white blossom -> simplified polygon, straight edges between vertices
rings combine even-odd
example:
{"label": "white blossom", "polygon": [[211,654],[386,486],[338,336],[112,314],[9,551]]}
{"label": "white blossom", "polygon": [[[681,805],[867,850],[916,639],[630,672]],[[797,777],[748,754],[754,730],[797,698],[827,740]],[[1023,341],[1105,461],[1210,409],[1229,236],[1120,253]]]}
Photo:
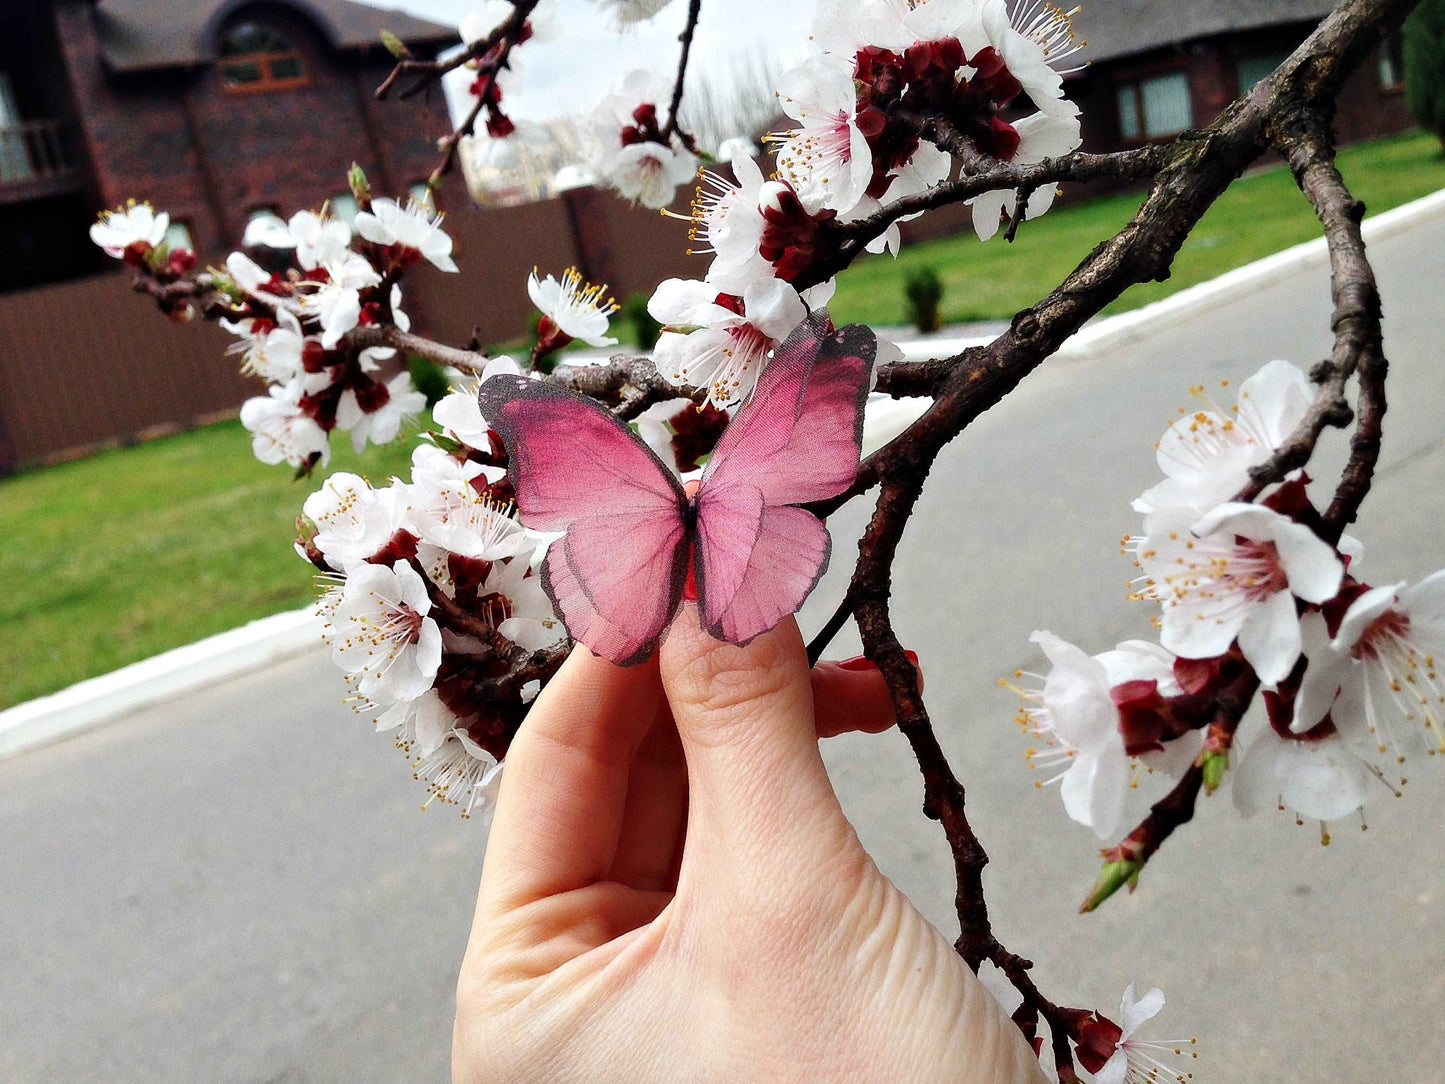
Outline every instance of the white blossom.
{"label": "white blossom", "polygon": [[513,516],[510,510],[479,494],[470,483],[442,485],[430,490],[418,489],[415,495],[415,521],[419,537],[418,558],[428,577],[450,596],[455,592],[447,560],[452,554],[472,559],[494,562],[531,553],[535,539]]}
{"label": "white blossom", "polygon": [[257,376],[271,383],[284,383],[303,375],[303,354],[306,338],[296,317],[286,309],[277,307],[275,323],[261,322],[251,318],[235,322],[223,319],[218,322],[225,329],[238,336],[239,341],[228,348],[228,353],[241,354],[241,373]]}
{"label": "white blossom", "polygon": [[1010,74],[1017,79],[1037,108],[1047,114],[1061,116],[1077,114],[1077,108],[1063,98],[1063,76],[1078,67],[1058,68],[1084,45],[1076,38],[1072,23],[1072,14],[1053,4],[1036,0],[1017,0],[1011,14],[1005,0],[982,0],[978,7],[979,17],[962,23],[957,36],[970,58],[985,48],[992,48],[1003,60]]}
{"label": "white blossom", "polygon": [[479,379],[468,382],[450,392],[433,406],[433,420],[446,434],[466,446],[481,451],[489,451],[491,447],[490,427],[482,416],[477,396],[480,384],[496,374],[520,375],[521,369],[511,357],[502,356],[488,360]]}
{"label": "white blossom", "polygon": [[418,698],[431,687],[441,661],[442,646],[441,633],[435,621],[428,617],[432,604],[423,578],[403,560],[391,566],[365,563],[350,570],[325,635],[335,663],[356,680],[358,694],[375,703],[387,704]]}
{"label": "white blossom", "polygon": [[1308,615],[1303,648],[1309,661],[1297,698],[1291,729],[1298,734],[1309,730],[1328,714],[1340,730],[1349,735],[1362,727],[1379,753],[1392,751],[1400,761],[1410,752],[1445,753],[1445,683],[1438,674],[1437,659],[1445,658],[1445,573],[1443,569],[1412,588],[1399,584],[1364,591],[1346,611],[1332,640],[1321,615]]}
{"label": "white blossom", "polygon": [[434,690],[429,690],[416,699],[400,701],[391,705],[376,718],[376,732],[394,732],[397,748],[410,756],[415,750],[419,762],[434,753],[447,739],[456,726],[456,717],[445,705]]}
{"label": "white blossom", "polygon": [[1374,770],[1339,733],[1317,740],[1299,741],[1280,737],[1270,728],[1264,728],[1246,751],[1233,775],[1232,791],[1235,808],[1247,818],[1269,807],[1293,810],[1300,818],[1329,822],[1352,814],[1364,805]]}
{"label": "white blossom", "polygon": [[452,730],[434,750],[414,765],[415,778],[427,784],[430,795],[423,809],[436,800],[459,806],[462,818],[471,818],[475,812],[486,822],[490,820],[500,782],[502,765],[466,734],[463,729]]}
{"label": "white blossom", "polygon": [[[1035,164],[1045,159],[1070,153],[1080,147],[1081,141],[1078,108],[1068,101],[1062,101],[1057,111],[1050,113],[1039,111],[1012,124],[1019,137],[1018,148],[1009,161],[1016,164]],[[987,241],[997,233],[1002,218],[1014,214],[1018,194],[1013,190],[994,190],[969,199],[975,231],[981,240]],[[1025,219],[1032,219],[1042,215],[1051,207],[1057,192],[1055,184],[1044,184],[1033,192],[1025,208]]]}
{"label": "white blossom", "polygon": [[1288,675],[1301,654],[1301,638],[1295,598],[1322,604],[1339,592],[1344,566],[1333,549],[1307,528],[1268,508],[1253,504],[1225,503],[1200,520],[1192,509],[1163,509],[1146,518],[1145,537],[1131,541],[1143,574],[1140,596],[1162,602],[1161,644],[1182,657],[1195,659],[1212,658],[1224,654],[1237,637],[1242,653],[1266,684],[1278,683]]}
{"label": "white blossom", "polygon": [[604,174],[609,183],[625,198],[654,210],[662,209],[672,203],[678,186],[692,179],[698,168],[697,158],[688,151],[654,141],[639,141],[621,147],[612,158]]}
{"label": "white blossom", "polygon": [[[1013,687],[1024,702],[1018,720],[1026,733],[1043,741],[1044,749],[1029,749],[1030,765],[1060,770],[1040,786],[1058,783],[1066,812],[1074,820],[1092,828],[1102,840],[1117,832],[1134,773],[1133,760],[1171,772],[1192,760],[1199,747],[1197,738],[1188,734],[1169,743],[1163,750],[1132,759],[1126,751],[1118,710],[1110,689],[1129,681],[1155,681],[1161,696],[1180,692],[1172,674],[1172,657],[1156,645],[1131,640],[1093,658],[1077,647],[1046,631],[1035,631],[1029,639],[1041,647],[1052,666],[1037,688]],[[1039,680],[1037,675],[1018,673]]]}
{"label": "white blossom", "polygon": [[536,307],[566,337],[597,347],[615,345],[619,340],[607,335],[610,315],[617,311],[618,305],[607,293],[606,285],[595,286],[585,282],[576,268],[565,269],[560,283],[550,274],[539,280],[536,268],[528,277],[527,287],[529,296]]}
{"label": "white blossom", "polygon": [[304,467],[314,460],[322,466],[329,460],[329,442],[327,434],[314,419],[300,409],[299,402],[304,390],[299,379],[284,385],[272,385],[267,396],[253,397],[243,404],[240,411],[240,419],[244,427],[253,434],[252,449],[257,459],[263,463],[275,465],[284,462],[294,467]]}
{"label": "white blossom", "polygon": [[487,466],[469,459],[460,459],[450,452],[430,443],[420,443],[413,449],[411,477],[413,486],[419,491],[426,492],[445,487],[471,485],[473,479],[482,476],[485,485],[505,476],[505,468]]}
{"label": "white blossom", "polygon": [[[463,45],[470,45],[487,37],[511,16],[515,10],[511,0],[473,0],[477,5],[477,10],[462,15],[458,24],[459,37]],[[556,0],[541,0],[528,15],[527,20],[533,31],[531,40],[535,42],[551,40],[556,32]]]}
{"label": "white blossom", "polygon": [[791,185],[811,214],[825,208],[844,213],[853,208],[865,193],[873,174],[872,155],[865,137],[856,124],[856,91],[850,67],[830,57],[812,57],[782,76],[778,92],[783,111],[801,126],[787,133],[776,153],[777,170]]}
{"label": "white blossom", "polygon": [[343,392],[338,402],[336,414],[337,428],[349,431],[353,448],[358,453],[364,449],[368,440],[375,444],[384,444],[396,439],[403,424],[422,411],[426,404],[426,396],[413,388],[409,373],[401,372],[387,382],[387,401],[371,412],[363,410],[354,391],[349,388]]}
{"label": "white blossom", "polygon": [[335,218],[323,219],[313,211],[303,210],[293,215],[288,224],[288,231],[296,252],[297,260],[302,269],[309,270],[341,260],[347,251],[351,241],[351,231],[345,222]]}
{"label": "white blossom", "polygon": [[371,211],[357,214],[354,225],[357,233],[374,244],[413,250],[442,271],[455,272],[459,269],[451,257],[453,241],[440,227],[444,216],[434,212],[430,203],[419,203],[409,199],[404,207],[391,199],[379,198],[372,201]]}
{"label": "white blossom", "polygon": [[357,326],[361,312],[360,291],[378,285],[381,281],[381,276],[366,258],[348,249],[341,257],[326,264],[327,281],[316,285],[315,289],[302,298],[302,310],[307,316],[315,318],[322,327],[321,341],[324,348],[333,349],[342,337]]}
{"label": "white blossom", "polygon": [[1166,478],[1133,501],[1134,510],[1146,514],[1165,507],[1191,507],[1201,515],[1233,497],[1249,483],[1249,469],[1265,462],[1294,430],[1308,411],[1314,397],[1309,378],[1291,363],[1272,360],[1241,385],[1233,408],[1224,409],[1205,398],[1203,384],[1190,390],[1201,402],[1201,409],[1184,415],[1168,429],[1156,446],[1157,461]]}
{"label": "white blossom", "polygon": [[612,14],[618,24],[623,25],[644,21],[653,17],[673,0],[594,0],[598,7]]}
{"label": "white blossom", "polygon": [[363,478],[347,472],[336,472],[328,477],[318,490],[309,495],[303,505],[303,515],[317,527],[311,541],[332,568],[346,574],[366,563],[389,542],[397,531],[407,526],[411,495],[408,487],[396,482],[384,489],[375,489]]}
{"label": "white blossom", "polygon": [[713,253],[714,257],[705,278],[720,291],[740,296],[753,281],[774,277],[773,265],[761,255],[759,249],[766,224],[759,206],[759,194],[765,179],[753,158],[739,155],[732,159],[732,169],[736,182],[730,182],[712,171],[704,171],[692,207],[689,252],[693,254]]}
{"label": "white blossom", "polygon": [[562,639],[566,631],[564,625],[557,617],[542,585],[540,577],[523,556],[495,563],[483,586],[483,592],[505,599],[505,617],[495,625],[497,631],[524,649],[531,651],[550,647]]}
{"label": "white blossom", "polygon": [[1183,1082],[1193,1076],[1179,1070],[1164,1060],[1168,1056],[1198,1058],[1192,1048],[1197,1042],[1193,1039],[1166,1041],[1146,1041],[1135,1038],[1138,1028],[1161,1011],[1165,1003],[1165,996],[1159,988],[1153,988],[1142,997],[1136,997],[1136,984],[1132,983],[1126,988],[1121,1001],[1119,1019],[1120,1034],[1115,1051],[1094,1076],[1095,1084],[1139,1084],[1167,1080]]}
{"label": "white blossom", "polygon": [[672,279],[660,284],[649,303],[648,312],[668,329],[660,335],[654,354],[658,372],[672,384],[707,387],[709,400],[721,408],[750,397],[768,357],[807,314],[807,307],[791,284],[771,278],[750,283],[741,299],[741,312],[716,302],[719,293],[706,282]]}
{"label": "white blossom", "polygon": [[164,212],[157,214],[149,203],[132,201],[114,210],[102,211],[89,231],[90,239],[108,255],[114,258],[124,258],[128,249],[135,245],[149,249],[158,246],[164,239],[169,226],[169,215]]}

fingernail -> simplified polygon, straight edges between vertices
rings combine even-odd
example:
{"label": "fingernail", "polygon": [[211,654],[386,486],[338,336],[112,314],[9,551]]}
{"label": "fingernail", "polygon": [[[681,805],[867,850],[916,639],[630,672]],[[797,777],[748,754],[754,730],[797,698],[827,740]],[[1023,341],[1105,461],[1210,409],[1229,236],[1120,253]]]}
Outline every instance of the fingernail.
{"label": "fingernail", "polygon": [[685,601],[695,602],[698,598],[698,592],[694,569],[693,565],[689,564],[685,583],[683,591],[683,597]]}
{"label": "fingernail", "polygon": [[[865,672],[876,669],[876,664],[866,657],[860,655],[837,663],[838,668],[854,672]],[[919,666],[919,658],[916,652],[905,649],[905,655],[916,670]]]}

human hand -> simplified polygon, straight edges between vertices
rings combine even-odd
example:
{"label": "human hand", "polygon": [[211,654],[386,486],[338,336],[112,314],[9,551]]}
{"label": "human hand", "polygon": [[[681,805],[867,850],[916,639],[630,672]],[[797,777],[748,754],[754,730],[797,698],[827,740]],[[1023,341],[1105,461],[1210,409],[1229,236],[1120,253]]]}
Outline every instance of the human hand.
{"label": "human hand", "polygon": [[624,670],[577,648],[538,699],[511,747],[486,855],[475,918],[458,985],[453,1081],[697,1081],[701,1080],[1034,1081],[1044,1077],[1020,1032],[943,937],[879,871],[863,849],[832,791],[817,745],[819,735],[888,728],[894,717],[878,670],[825,663],[811,671],[793,619],[741,649],[710,638],[687,605],[652,661]]}

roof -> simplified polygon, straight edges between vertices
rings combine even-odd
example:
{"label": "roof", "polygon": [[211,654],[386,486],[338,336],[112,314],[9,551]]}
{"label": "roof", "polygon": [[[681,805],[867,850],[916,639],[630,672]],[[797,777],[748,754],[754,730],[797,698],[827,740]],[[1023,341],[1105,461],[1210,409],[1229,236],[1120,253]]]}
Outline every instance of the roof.
{"label": "roof", "polygon": [[1142,53],[1157,48],[1224,33],[1239,32],[1292,23],[1319,20],[1336,6],[1331,0],[1095,0],[1074,17],[1075,33],[1090,44],[1079,55],[1080,59],[1096,62]]}
{"label": "roof", "polygon": [[[110,69],[122,72],[197,64],[213,61],[217,32],[228,17],[246,5],[246,0],[100,0],[96,7],[96,22],[102,54]],[[350,0],[272,0],[309,18],[336,49],[353,49],[380,45],[379,31],[387,29],[409,44],[459,44],[457,30],[392,9],[383,9]]]}

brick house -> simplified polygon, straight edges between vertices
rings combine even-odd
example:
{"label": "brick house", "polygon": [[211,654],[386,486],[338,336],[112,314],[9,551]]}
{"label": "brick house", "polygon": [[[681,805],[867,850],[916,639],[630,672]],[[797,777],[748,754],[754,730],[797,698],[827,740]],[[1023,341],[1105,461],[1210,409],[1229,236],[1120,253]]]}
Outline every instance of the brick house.
{"label": "brick house", "polygon": [[133,197],[149,199],[172,214],[173,243],[189,243],[205,259],[218,259],[239,243],[248,218],[332,201],[343,214],[350,208],[343,170],[358,160],[380,192],[404,193],[435,166],[434,132],[449,128],[443,100],[376,103],[371,94],[392,64],[378,37],[384,26],[425,56],[458,41],[454,29],[345,0],[7,0],[0,7],[0,292],[82,276],[101,267],[85,232],[98,211]]}
{"label": "brick house", "polygon": [[[1250,0],[1246,3],[1208,0],[1113,0],[1087,6],[1077,18],[1081,34],[1091,43],[1081,54],[1091,65],[1068,79],[1068,93],[1083,109],[1083,147],[1091,152],[1118,149],[1209,124],[1229,103],[1280,64],[1334,6],[1329,0]],[[1356,72],[1341,95],[1338,128],[1342,143],[1403,131],[1413,126],[1403,95],[1403,67],[1397,34]]]}

